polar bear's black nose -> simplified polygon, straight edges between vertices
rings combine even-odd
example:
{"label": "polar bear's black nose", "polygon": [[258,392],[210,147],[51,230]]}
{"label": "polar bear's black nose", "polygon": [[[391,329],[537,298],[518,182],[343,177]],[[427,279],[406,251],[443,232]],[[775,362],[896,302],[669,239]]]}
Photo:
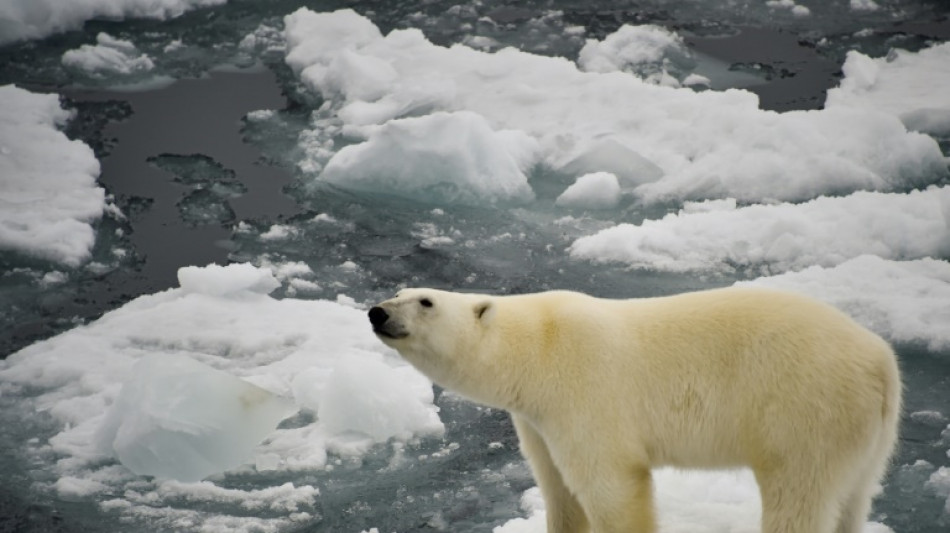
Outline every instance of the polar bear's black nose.
{"label": "polar bear's black nose", "polygon": [[385,323],[388,320],[389,316],[383,308],[377,306],[371,308],[368,313],[369,319],[371,323],[374,327],[378,327]]}

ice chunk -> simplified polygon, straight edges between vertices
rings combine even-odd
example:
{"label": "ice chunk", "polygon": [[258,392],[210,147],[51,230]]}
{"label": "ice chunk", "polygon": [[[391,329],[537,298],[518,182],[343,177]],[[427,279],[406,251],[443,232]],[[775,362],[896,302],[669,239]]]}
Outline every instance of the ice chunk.
{"label": "ice chunk", "polygon": [[607,172],[598,172],[581,176],[557,198],[555,204],[564,207],[595,209],[608,209],[615,208],[621,200],[621,187],[616,176]]}
{"label": "ice chunk", "polygon": [[[323,300],[277,299],[265,294],[275,283],[269,271],[241,263],[223,267],[189,268],[179,272],[183,287],[139,297],[90,323],[32,345],[0,361],[0,384],[5,402],[4,412],[10,419],[35,417],[38,410],[46,414],[53,434],[49,440],[50,460],[36,469],[49,477],[64,498],[77,498],[99,493],[110,497],[101,504],[127,518],[154,517],[158,508],[164,520],[188,519],[186,529],[271,530],[293,529],[286,513],[313,512],[314,487],[284,484],[289,472],[327,468],[328,451],[358,440],[347,452],[362,453],[386,433],[400,439],[442,434],[430,382],[377,340],[367,322],[365,311]],[[200,462],[195,441],[214,438],[214,431],[249,431],[253,425],[234,400],[243,390],[260,391],[251,384],[267,390],[265,408],[287,405],[271,394],[294,398],[295,403],[332,421],[359,414],[367,434],[357,433],[343,423],[332,428],[309,412],[278,428],[248,454],[240,471],[251,475],[251,464],[273,472],[252,478],[253,490],[241,484],[226,489],[213,480],[196,484],[143,479],[120,465],[103,465],[103,453],[124,433],[127,452],[145,450],[131,441],[132,429],[157,431],[159,438],[146,437],[162,452],[184,446]],[[401,411],[384,420],[373,419],[367,400],[378,397],[378,385]],[[104,414],[117,404],[124,383],[139,412],[115,407],[113,417],[134,419],[120,432],[120,419],[105,423]],[[201,362],[227,374],[223,378],[208,369],[174,378],[179,369],[164,366],[179,359]],[[248,525],[248,509],[269,509],[278,515],[265,514]],[[240,430],[221,418],[230,408],[242,422]],[[104,447],[96,441],[96,434],[114,437]],[[196,505],[214,508],[209,514],[194,514]],[[154,457],[134,455],[129,461],[158,461]],[[331,379],[339,381],[334,394],[325,392]],[[233,452],[236,441],[219,445]],[[362,363],[367,363],[367,379],[361,378]],[[135,365],[141,359],[152,359],[154,364]],[[189,416],[206,417],[185,425]],[[173,409],[190,406],[182,416]],[[146,397],[144,384],[156,393]],[[199,440],[199,429],[211,432]],[[348,378],[337,371],[349,367]],[[172,380],[163,390],[159,381]]]}
{"label": "ice chunk", "polygon": [[229,374],[183,356],[168,354],[153,354],[141,359],[132,367],[132,379],[127,381],[106,416],[97,439],[104,450],[113,451],[121,463],[137,474],[184,481],[196,481],[240,465],[252,458],[252,451],[281,421],[297,411],[292,402]]}
{"label": "ice chunk", "polygon": [[97,18],[119,19],[127,17],[143,17],[159,19],[174,18],[189,10],[199,7],[224,4],[227,0],[88,0],[65,2],[58,0],[6,0],[0,3],[0,45],[19,40],[41,38],[56,33],[80,28],[85,21]]}
{"label": "ice chunk", "polygon": [[328,163],[321,176],[322,180],[344,187],[440,201],[475,204],[485,202],[509,201],[522,202],[534,198],[525,173],[534,163],[537,146],[533,139],[518,131],[493,131],[483,117],[471,112],[437,113],[421,117],[393,120],[373,130],[366,142],[342,148]]}
{"label": "ice chunk", "polygon": [[826,106],[830,108],[842,107],[881,111],[899,117],[909,129],[944,136],[950,135],[950,79],[950,43],[940,43],[915,53],[902,50],[894,50],[885,58],[873,58],[856,51],[849,51],[843,67],[844,77],[838,87],[828,91]]}
{"label": "ice chunk", "polygon": [[658,220],[646,220],[641,225],[621,224],[576,240],[570,247],[571,257],[599,261],[616,261],[635,267],[671,271],[707,270],[732,271],[736,268],[767,267],[772,273],[800,269],[815,265],[830,267],[864,254],[872,254],[891,259],[914,259],[926,257],[944,257],[950,254],[950,234],[946,222],[950,207],[950,187],[932,187],[922,191],[914,191],[907,194],[858,192],[846,197],[822,197],[803,204],[752,205],[738,208],[731,202],[714,202],[704,210],[693,206]]}
{"label": "ice chunk", "polygon": [[942,466],[933,473],[925,484],[925,487],[936,494],[941,497],[947,498],[945,506],[945,512],[950,513],[950,467]]}
{"label": "ice chunk", "polygon": [[58,96],[54,94],[35,94],[11,85],[0,87],[0,214],[0,250],[11,250],[55,261],[68,266],[77,266],[89,258],[95,237],[91,223],[100,218],[106,207],[105,192],[96,183],[101,168],[91,148],[80,141],[70,140],[56,128],[69,121],[71,113],[61,108]]}
{"label": "ice chunk", "polygon": [[127,75],[148,72],[154,68],[154,63],[147,55],[140,52],[132,42],[115,38],[104,32],[100,32],[97,36],[97,45],[83,45],[76,49],[66,51],[62,57],[63,65],[83,71],[94,77],[101,77],[105,75]]}
{"label": "ice chunk", "polygon": [[950,349],[950,263],[928,258],[911,261],[892,261],[869,255],[862,255],[831,268],[813,266],[797,272],[761,278],[744,284],[769,286],[802,292],[835,305],[869,328],[893,341],[923,343],[932,351]]}
{"label": "ice chunk", "polygon": [[681,74],[695,66],[682,38],[677,34],[659,26],[651,25],[642,25],[636,26],[624,24],[615,32],[607,36],[601,41],[589,39],[579,53],[577,63],[583,71],[604,73],[618,71],[625,71],[633,73],[648,82],[662,85],[679,86],[679,81],[669,71]]}
{"label": "ice chunk", "polygon": [[196,293],[217,296],[224,296],[237,294],[248,291],[255,293],[267,294],[281,286],[269,269],[259,269],[247,263],[224,266],[212,264],[205,267],[184,267],[178,270],[178,279],[182,290],[186,293]]}

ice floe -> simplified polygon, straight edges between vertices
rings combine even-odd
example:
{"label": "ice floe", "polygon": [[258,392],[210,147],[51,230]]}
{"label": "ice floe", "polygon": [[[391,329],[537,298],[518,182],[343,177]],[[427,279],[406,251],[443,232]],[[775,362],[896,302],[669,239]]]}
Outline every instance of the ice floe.
{"label": "ice floe", "polygon": [[0,86],[0,191],[0,250],[10,250],[76,267],[89,258],[95,239],[95,234],[91,224],[102,216],[107,207],[105,191],[96,183],[101,168],[91,148],[81,141],[68,139],[60,130],[72,116],[71,112],[62,108],[58,95],[33,93],[12,85]]}

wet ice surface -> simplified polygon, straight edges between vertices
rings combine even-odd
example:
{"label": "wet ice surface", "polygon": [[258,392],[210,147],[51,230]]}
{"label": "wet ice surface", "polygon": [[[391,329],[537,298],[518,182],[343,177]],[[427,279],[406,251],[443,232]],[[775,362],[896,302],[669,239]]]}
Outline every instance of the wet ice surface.
{"label": "wet ice surface", "polygon": [[[84,29],[2,48],[0,83],[26,84],[32,92],[60,92],[77,112],[65,131],[91,146],[102,167],[98,182],[109,196],[80,217],[96,238],[77,266],[7,246],[0,254],[0,320],[5,361],[0,369],[1,486],[0,513],[17,530],[402,531],[543,531],[543,511],[506,416],[433,388],[371,337],[360,309],[408,284],[505,294],[565,287],[616,298],[667,294],[746,281],[795,289],[828,300],[898,344],[909,392],[900,453],[866,531],[938,532],[950,523],[950,397],[947,218],[945,91],[934,90],[948,74],[944,58],[948,31],[930,4],[911,2],[646,2],[627,4],[355,3],[357,15],[328,19],[358,43],[346,50],[341,40],[307,41],[319,32],[285,33],[285,19],[300,3],[233,1],[223,7],[190,10],[208,2],[172,3],[187,14],[163,13],[152,19],[89,21]],[[283,398],[297,411],[229,468],[200,482],[178,481],[173,469],[142,476],[123,451],[141,451],[148,442],[130,440],[103,447],[104,416],[154,411],[145,429],[183,454],[198,448],[176,438],[237,430],[228,402],[246,389],[216,372]],[[693,475],[657,472],[662,531],[757,531],[757,494],[748,472]],[[194,387],[158,402],[122,393],[123,385],[146,390],[162,381],[129,373],[164,357],[216,369],[193,372]],[[208,407],[212,421],[180,417],[166,399]],[[817,109],[828,99],[829,111],[779,115],[758,110],[753,93],[764,110]],[[126,6],[116,13],[135,14],[135,1],[84,4]],[[613,87],[638,103],[605,99]],[[62,112],[47,108],[47,136]],[[210,262],[240,264],[225,270],[202,269]],[[307,4],[314,14],[343,6]],[[285,64],[287,38],[299,51]],[[210,390],[221,406],[199,399]],[[399,27],[423,30],[386,36]],[[720,92],[745,86],[751,93]]]}

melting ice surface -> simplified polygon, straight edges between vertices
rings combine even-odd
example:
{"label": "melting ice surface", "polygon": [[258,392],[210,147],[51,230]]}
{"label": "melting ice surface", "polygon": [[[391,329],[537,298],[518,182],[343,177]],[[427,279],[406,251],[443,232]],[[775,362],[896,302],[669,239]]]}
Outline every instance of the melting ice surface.
{"label": "melting ice surface", "polygon": [[[773,20],[837,37],[802,37],[841,66],[844,75],[820,110],[768,112],[750,90],[704,90],[730,83],[687,45],[690,35],[733,31],[695,22],[735,15],[736,2],[684,3],[648,0],[624,13],[593,7],[426,2],[338,11],[280,3],[189,1],[88,0],[59,11],[51,1],[0,6],[0,43],[66,31],[93,17],[152,19],[88,23],[88,28],[10,50],[38,50],[36,69],[58,82],[98,87],[201,74],[219,62],[264,63],[277,73],[294,106],[250,112],[243,123],[245,137],[297,177],[291,193],[305,213],[290,218],[237,220],[229,201],[253,196],[253,187],[206,154],[158,153],[147,156],[183,194],[175,207],[188,224],[227,228],[232,265],[182,265],[174,288],[123,300],[99,318],[19,349],[0,364],[0,442],[11,451],[0,486],[25,486],[25,505],[49,506],[90,530],[259,531],[451,531],[544,532],[544,509],[505,416],[439,390],[372,337],[362,308],[407,284],[504,293],[567,287],[605,296],[649,296],[741,282],[784,287],[830,301],[899,346],[908,393],[902,448],[864,532],[935,533],[950,524],[950,313],[950,197],[947,183],[948,45],[892,36],[891,18],[927,11],[915,2],[739,2],[749,23]],[[113,198],[96,181],[109,144],[90,134],[72,142],[59,130],[91,117],[52,96],[8,85],[0,89],[0,243],[3,293],[19,297],[0,309],[9,324],[35,300],[43,306],[91,272],[134,271],[135,252],[123,238],[149,204],[141,198]],[[683,472],[665,469],[655,472],[661,532],[759,531],[758,491],[750,472]],[[666,15],[683,21],[682,35],[667,29]],[[193,181],[188,164],[209,171]]]}

